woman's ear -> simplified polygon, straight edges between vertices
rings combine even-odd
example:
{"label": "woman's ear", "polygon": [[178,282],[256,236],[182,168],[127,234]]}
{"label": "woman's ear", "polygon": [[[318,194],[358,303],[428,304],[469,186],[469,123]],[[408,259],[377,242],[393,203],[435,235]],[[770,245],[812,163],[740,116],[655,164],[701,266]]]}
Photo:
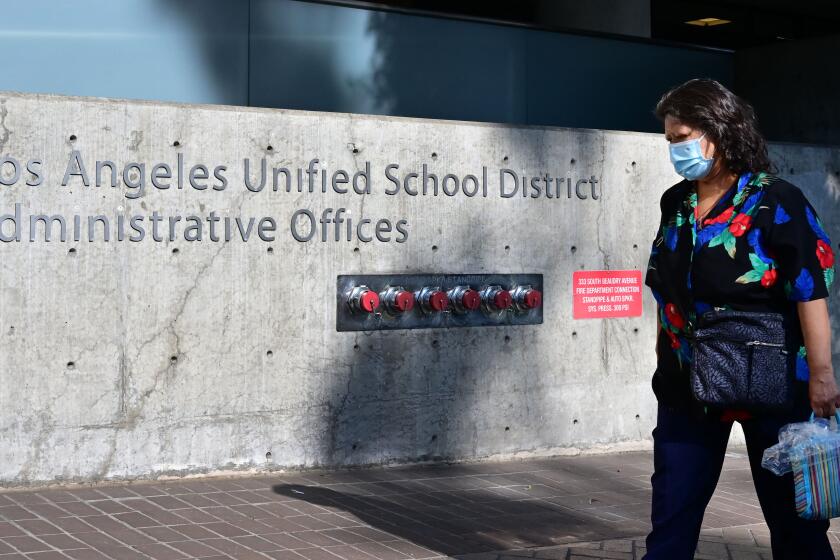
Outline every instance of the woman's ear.
{"label": "woman's ear", "polygon": [[703,156],[706,158],[714,158],[717,154],[716,146],[712,140],[706,135],[701,142],[703,142]]}

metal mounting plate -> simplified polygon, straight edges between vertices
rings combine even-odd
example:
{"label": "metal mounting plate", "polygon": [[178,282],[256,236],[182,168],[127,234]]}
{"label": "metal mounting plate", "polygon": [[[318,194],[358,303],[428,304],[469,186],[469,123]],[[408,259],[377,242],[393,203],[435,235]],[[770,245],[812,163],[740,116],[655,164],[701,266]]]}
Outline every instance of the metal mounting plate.
{"label": "metal mounting plate", "polygon": [[411,312],[391,315],[382,307],[372,314],[353,312],[348,302],[348,296],[354,287],[364,285],[380,294],[389,287],[400,286],[416,294],[422,287],[435,286],[447,291],[457,286],[468,286],[479,291],[487,286],[498,285],[512,292],[518,286],[527,285],[543,293],[543,274],[378,274],[374,275],[338,275],[337,283],[336,331],[363,331],[432,328],[529,325],[542,324],[544,303],[538,308],[526,310],[513,308],[497,312],[489,312],[484,309],[463,313],[455,312],[450,304],[450,311],[435,313],[425,313],[417,304]]}

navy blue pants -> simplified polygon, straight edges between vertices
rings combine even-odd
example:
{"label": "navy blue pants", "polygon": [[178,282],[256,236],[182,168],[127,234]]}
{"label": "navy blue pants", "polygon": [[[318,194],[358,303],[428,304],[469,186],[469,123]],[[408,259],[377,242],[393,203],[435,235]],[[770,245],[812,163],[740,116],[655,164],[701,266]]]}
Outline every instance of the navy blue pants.
{"label": "navy blue pants", "polygon": [[[705,510],[714,492],[721,470],[732,422],[722,422],[719,416],[711,415],[704,417],[693,415],[685,410],[659,405],[656,427],[653,431],[654,445],[654,473],[652,477],[652,531],[647,538],[647,560],[688,560],[693,559]],[[780,414],[755,416],[742,422],[754,484],[765,520],[770,529],[773,560],[812,560],[835,559],[826,534],[830,522],[801,519],[795,511],[793,475],[789,473],[780,477],[760,466],[764,450],[778,441],[778,430],[787,423],[807,420],[812,412],[806,397],[796,399],[798,403],[793,411]]]}

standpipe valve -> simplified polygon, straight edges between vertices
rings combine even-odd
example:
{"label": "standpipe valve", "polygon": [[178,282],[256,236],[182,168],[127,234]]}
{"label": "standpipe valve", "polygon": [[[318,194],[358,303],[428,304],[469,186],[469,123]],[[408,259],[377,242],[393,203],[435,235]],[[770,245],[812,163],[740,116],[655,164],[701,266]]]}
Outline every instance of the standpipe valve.
{"label": "standpipe valve", "polygon": [[364,285],[353,287],[348,298],[348,303],[352,311],[356,313],[370,314],[376,311],[380,303],[380,299],[378,294]]}

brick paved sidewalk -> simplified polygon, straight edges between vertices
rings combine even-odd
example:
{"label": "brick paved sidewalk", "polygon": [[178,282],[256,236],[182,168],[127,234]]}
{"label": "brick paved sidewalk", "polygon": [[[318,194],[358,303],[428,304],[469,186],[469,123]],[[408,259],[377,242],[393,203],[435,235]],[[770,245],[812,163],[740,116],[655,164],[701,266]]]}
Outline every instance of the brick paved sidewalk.
{"label": "brick paved sidewalk", "polygon": [[[0,492],[0,560],[37,559],[201,559],[388,560],[452,557],[474,560],[502,558],[641,558],[648,525],[652,459],[649,453],[625,454],[488,463],[378,468],[179,481]],[[745,456],[737,451],[728,456],[716,494],[706,516],[697,558],[770,558],[767,535],[755,497]],[[840,543],[839,533],[832,533],[833,542]]]}

